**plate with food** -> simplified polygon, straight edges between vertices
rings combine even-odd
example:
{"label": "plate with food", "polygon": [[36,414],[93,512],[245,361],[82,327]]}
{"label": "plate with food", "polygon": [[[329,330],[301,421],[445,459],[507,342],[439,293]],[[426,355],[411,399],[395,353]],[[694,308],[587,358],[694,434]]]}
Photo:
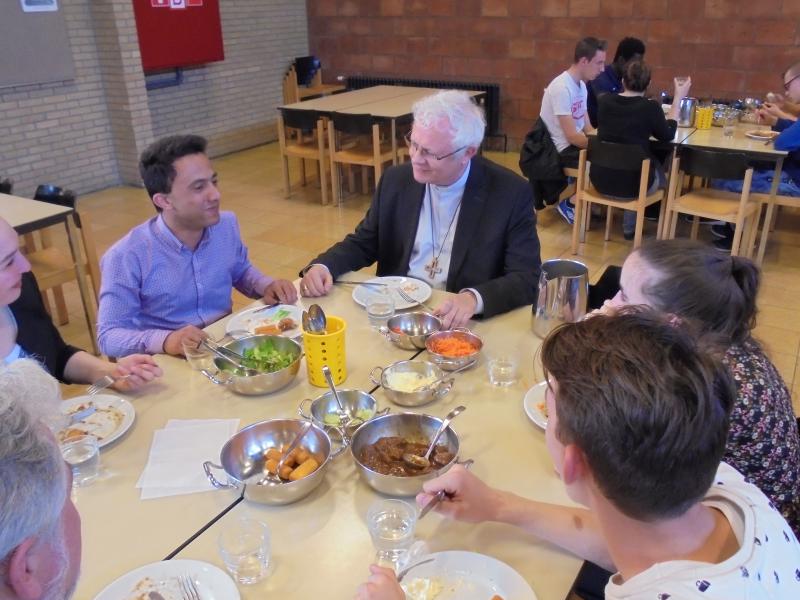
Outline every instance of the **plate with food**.
{"label": "plate with food", "polygon": [[226,573],[216,566],[201,561],[180,559],[152,563],[138,568],[120,577],[101,591],[93,600],[184,600],[187,596],[181,591],[179,577],[187,576],[194,581],[201,600],[239,600],[240,596],[236,584]]}
{"label": "plate with food", "polygon": [[261,306],[248,309],[234,315],[226,325],[226,333],[230,334],[237,331],[246,331],[255,335],[279,335],[285,337],[296,338],[302,334],[301,326],[302,310],[299,306],[281,304],[269,307]]}
{"label": "plate with food", "polygon": [[543,429],[546,429],[548,420],[547,411],[545,401],[545,395],[547,387],[547,381],[537,384],[528,390],[524,398],[523,405],[526,413],[533,423]]}
{"label": "plate with food", "polygon": [[434,561],[417,567],[407,575],[402,584],[407,600],[536,600],[536,594],[523,577],[508,565],[492,557],[477,553],[464,551],[446,551],[429,555]]}
{"label": "plate with food", "polygon": [[774,131],[766,129],[756,129],[745,132],[745,136],[752,139],[768,141],[766,140],[773,140],[780,135],[779,132]]}
{"label": "plate with food", "polygon": [[94,407],[94,412],[74,423],[70,423],[58,433],[59,441],[65,442],[85,434],[89,434],[97,438],[99,447],[103,447],[113,442],[123,435],[131,426],[135,419],[135,409],[129,401],[121,397],[109,394],[97,394],[76,397],[61,403],[61,411],[67,418]]}
{"label": "plate with food", "polygon": [[[426,282],[413,278],[401,276],[383,276],[369,279],[354,289],[352,295],[353,299],[361,306],[365,306],[367,298],[378,289],[381,285],[388,286],[394,299],[396,309],[404,309],[414,307],[430,298],[432,291],[431,286]],[[410,302],[401,297],[396,289],[401,289],[417,302]]]}

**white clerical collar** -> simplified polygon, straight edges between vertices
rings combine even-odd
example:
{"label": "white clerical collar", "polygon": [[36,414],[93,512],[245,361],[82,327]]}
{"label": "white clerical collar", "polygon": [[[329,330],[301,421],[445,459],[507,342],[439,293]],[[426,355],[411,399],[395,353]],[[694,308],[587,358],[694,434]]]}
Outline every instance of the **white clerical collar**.
{"label": "white clerical collar", "polygon": [[447,186],[432,184],[430,184],[431,190],[438,195],[442,195],[451,196],[457,194],[462,195],[468,178],[471,166],[471,159],[467,164],[461,176],[453,183]]}

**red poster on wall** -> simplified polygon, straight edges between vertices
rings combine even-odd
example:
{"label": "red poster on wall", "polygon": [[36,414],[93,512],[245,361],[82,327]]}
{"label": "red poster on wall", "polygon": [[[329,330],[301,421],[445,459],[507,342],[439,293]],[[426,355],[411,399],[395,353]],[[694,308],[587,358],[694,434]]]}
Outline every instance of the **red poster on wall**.
{"label": "red poster on wall", "polygon": [[145,72],[181,67],[197,65],[224,60],[224,52],[219,9],[219,0],[132,0],[134,9],[143,68]]}

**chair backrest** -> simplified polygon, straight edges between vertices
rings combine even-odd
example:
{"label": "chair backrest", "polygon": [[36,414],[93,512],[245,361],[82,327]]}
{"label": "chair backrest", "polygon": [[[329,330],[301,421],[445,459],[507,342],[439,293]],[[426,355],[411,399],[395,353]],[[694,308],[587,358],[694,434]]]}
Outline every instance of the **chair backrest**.
{"label": "chair backrest", "polygon": [[74,192],[70,190],[65,190],[57,186],[50,184],[42,184],[37,187],[33,199],[45,202],[73,208],[75,208],[76,197]]}
{"label": "chair backrest", "polygon": [[313,56],[296,57],[293,64],[297,77],[297,83],[300,85],[307,86],[311,84],[317,71],[321,68],[321,62],[317,57]]}
{"label": "chair backrest", "polygon": [[2,178],[4,179],[0,179],[0,193],[11,194],[13,190],[13,181],[7,178]]}
{"label": "chair backrest", "polygon": [[358,114],[338,113],[334,112],[329,115],[334,129],[339,132],[355,135],[372,135],[372,126],[376,120],[371,114]]}
{"label": "chair backrest", "polygon": [[281,113],[285,126],[290,128],[297,129],[307,132],[312,131],[316,128],[319,117],[319,113],[315,111],[282,108]]}
{"label": "chair backrest", "polygon": [[679,149],[680,170],[688,175],[712,179],[732,179],[737,180],[744,179],[746,172],[750,166],[744,153],[721,152],[686,146]]}
{"label": "chair backrest", "polygon": [[599,140],[596,136],[590,136],[588,146],[587,159],[592,165],[624,171],[641,172],[642,162],[650,157],[641,146],[637,144],[626,144]]}

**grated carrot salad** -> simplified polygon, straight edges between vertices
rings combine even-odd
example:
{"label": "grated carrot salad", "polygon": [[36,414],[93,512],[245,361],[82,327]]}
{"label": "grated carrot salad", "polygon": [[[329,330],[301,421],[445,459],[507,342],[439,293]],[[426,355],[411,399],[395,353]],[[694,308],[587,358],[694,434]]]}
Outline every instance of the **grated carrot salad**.
{"label": "grated carrot salad", "polygon": [[446,338],[438,339],[431,342],[431,348],[435,353],[450,357],[457,357],[466,356],[472,354],[476,351],[476,347],[468,341],[455,337],[448,337]]}

